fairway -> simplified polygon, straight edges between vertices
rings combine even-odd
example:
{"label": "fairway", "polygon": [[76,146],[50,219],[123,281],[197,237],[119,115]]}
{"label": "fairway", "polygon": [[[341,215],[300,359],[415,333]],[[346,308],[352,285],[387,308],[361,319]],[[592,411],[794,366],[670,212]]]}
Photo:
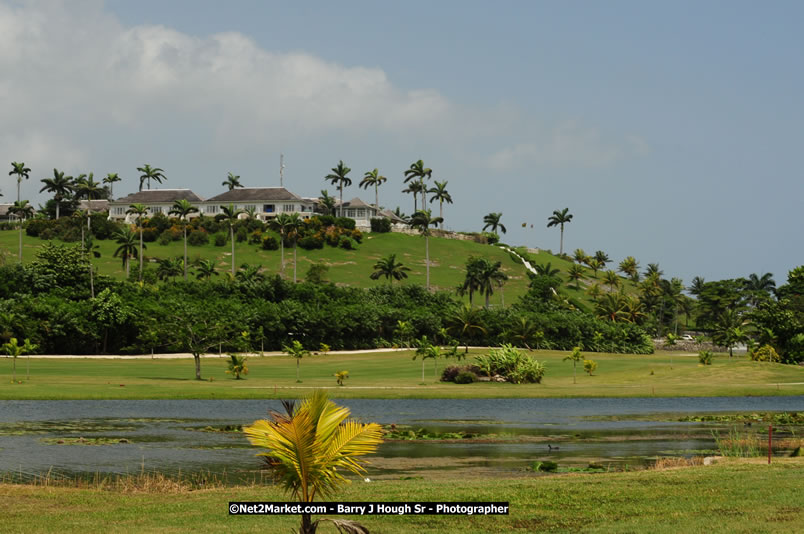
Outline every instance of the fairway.
{"label": "fairway", "polygon": [[[599,365],[593,376],[586,375],[579,365],[574,384],[572,362],[562,360],[568,354],[560,351],[533,351],[528,354],[545,363],[547,371],[542,384],[477,383],[461,385],[436,381],[445,365],[460,363],[453,360],[437,360],[435,372],[433,359],[425,360],[423,381],[421,360],[413,360],[414,351],[331,353],[301,359],[299,368],[301,383],[296,382],[296,360],[284,354],[252,355],[247,362],[249,373],[243,380],[235,380],[226,373],[227,355],[202,357],[202,381],[194,380],[193,359],[101,359],[74,357],[66,358],[17,358],[17,384],[11,383],[12,359],[0,357],[0,399],[118,399],[203,398],[208,399],[301,397],[315,388],[328,388],[332,397],[347,398],[504,398],[527,397],[602,397],[804,395],[804,367],[757,362],[719,355],[711,366],[699,365],[697,355],[661,352],[651,355],[632,355],[584,353],[584,358],[596,360]],[[342,387],[337,385],[334,373],[349,370],[349,377]],[[483,354],[485,350],[472,348],[462,363],[473,362],[473,354]],[[26,366],[30,366],[30,379],[26,379]]]}

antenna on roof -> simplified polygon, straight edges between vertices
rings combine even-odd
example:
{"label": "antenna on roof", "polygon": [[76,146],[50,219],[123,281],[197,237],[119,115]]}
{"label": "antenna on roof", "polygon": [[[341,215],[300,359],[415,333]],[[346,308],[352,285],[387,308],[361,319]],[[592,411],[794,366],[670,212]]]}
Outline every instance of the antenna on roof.
{"label": "antenna on roof", "polygon": [[280,168],[279,172],[280,176],[280,187],[283,187],[283,177],[285,166],[283,162],[283,155],[284,154],[280,153]]}

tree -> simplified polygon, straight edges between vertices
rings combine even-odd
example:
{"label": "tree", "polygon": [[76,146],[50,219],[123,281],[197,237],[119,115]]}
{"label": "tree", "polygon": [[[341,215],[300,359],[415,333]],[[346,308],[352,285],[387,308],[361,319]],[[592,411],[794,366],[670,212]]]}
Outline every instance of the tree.
{"label": "tree", "polygon": [[148,208],[143,204],[139,203],[130,204],[130,206],[126,213],[132,215],[136,215],[137,219],[137,223],[139,230],[139,275],[138,280],[142,282],[143,264],[143,248],[145,248],[143,242],[143,229],[142,218],[147,214]]}
{"label": "tree", "polygon": [[108,184],[109,188],[109,198],[113,200],[114,199],[113,192],[113,184],[122,180],[117,173],[108,173],[106,177],[104,177],[102,181],[104,184]]}
{"label": "tree", "polygon": [[[425,187],[422,183],[417,181],[413,181],[408,184],[407,188],[402,190],[403,193],[408,193],[412,195],[414,199],[414,213],[418,212],[418,198],[419,194],[423,191]],[[423,207],[424,210],[424,204]]]}
{"label": "tree", "polygon": [[484,258],[482,265],[478,273],[478,289],[485,297],[485,308],[488,309],[490,305],[490,297],[493,293],[493,289],[495,285],[501,287],[508,278],[502,271],[500,261],[494,263]]}
{"label": "tree", "polygon": [[93,173],[89,173],[88,176],[81,174],[76,178],[74,188],[75,193],[78,198],[87,198],[87,229],[91,229],[91,201],[102,197],[103,191],[99,182],[95,182]]}
{"label": "tree", "polygon": [[205,280],[210,280],[213,275],[218,276],[219,274],[216,269],[214,260],[201,260],[196,264],[196,268],[195,275],[198,280],[204,279]]}
{"label": "tree", "polygon": [[719,315],[712,337],[713,341],[718,345],[727,347],[729,351],[729,358],[733,357],[733,349],[736,344],[744,340],[745,334],[741,327],[746,323],[740,313],[734,309],[727,309]]}
{"label": "tree", "polygon": [[73,189],[72,178],[71,176],[65,176],[63,172],[53,168],[54,177],[43,179],[40,181],[45,184],[39,191],[53,193],[53,198],[56,204],[56,219],[59,219],[60,215],[60,206],[63,199],[71,194]]}
{"label": "tree", "polygon": [[378,192],[378,187],[387,181],[386,177],[380,175],[378,169],[376,168],[372,171],[367,171],[364,175],[364,177],[359,184],[359,187],[366,189],[372,186],[375,188],[375,208],[379,211]]}
{"label": "tree", "polygon": [[281,213],[268,222],[270,229],[279,233],[280,239],[281,264],[280,272],[284,277],[284,270],[285,266],[284,257],[284,243],[288,236],[293,224],[290,218],[290,215],[286,213]]}
{"label": "tree", "polygon": [[471,256],[466,263],[466,271],[463,284],[459,288],[459,293],[462,295],[468,293],[469,297],[469,305],[472,306],[473,302],[473,295],[475,291],[479,291],[481,286],[481,274],[488,260],[484,258],[475,257]]}
{"label": "tree", "polygon": [[765,273],[760,276],[753,272],[745,282],[745,290],[748,294],[748,301],[754,308],[763,300],[770,299],[776,288],[776,284],[771,273]]}
{"label": "tree", "polygon": [[594,256],[596,260],[600,263],[600,268],[605,268],[606,264],[607,263],[611,261],[609,257],[604,251],[600,250],[599,250],[597,251],[596,251]]}
{"label": "tree", "polygon": [[226,325],[235,324],[241,317],[236,319],[231,312],[203,303],[192,305],[181,303],[174,303],[165,320],[165,334],[169,339],[172,346],[180,351],[188,352],[193,355],[195,366],[195,380],[201,380],[200,356],[233,336],[232,328]]}
{"label": "tree", "polygon": [[19,261],[22,261],[22,226],[25,219],[33,217],[34,213],[34,209],[28,200],[17,200],[12,206],[8,208],[8,214],[17,218],[19,222]]}
{"label": "tree", "polygon": [[639,264],[636,259],[632,256],[628,256],[619,264],[618,271],[630,277],[631,280],[636,284],[639,280]]}
{"label": "tree", "polygon": [[396,262],[396,254],[390,254],[390,255],[377,261],[374,266],[374,272],[369,276],[373,280],[377,280],[381,277],[385,277],[390,285],[395,280],[400,281],[408,277],[407,272],[411,270],[400,262]]}
{"label": "tree", "polygon": [[140,177],[139,191],[142,191],[142,187],[145,181],[147,181],[149,191],[152,178],[157,183],[161,184],[163,180],[167,179],[162,168],[153,168],[148,164],[146,164],[142,167],[138,167],[137,171],[143,173]]}
{"label": "tree", "polygon": [[304,348],[301,342],[297,340],[293,340],[290,344],[284,344],[281,350],[297,360],[296,373],[297,383],[301,383],[299,372],[300,366],[300,362],[302,358],[310,355],[310,352]]}
{"label": "tree", "polygon": [[318,200],[318,203],[321,208],[323,208],[325,215],[333,215],[335,212],[335,206],[336,200],[328,194],[328,190],[321,190],[321,195]]}
{"label": "tree", "polygon": [[647,278],[653,275],[657,275],[660,279],[664,273],[660,268],[658,263],[649,263],[643,275]]}
{"label": "tree", "polygon": [[434,359],[434,379],[437,378],[437,358],[441,357],[443,354],[440,346],[431,344],[426,336],[422,336],[422,338],[417,341],[417,348],[412,359],[415,360],[420,356],[422,363],[422,383],[424,383],[424,363],[426,359]]}
{"label": "tree", "polygon": [[12,357],[13,382],[16,383],[16,358],[24,354],[28,354],[36,350],[36,345],[31,344],[29,339],[25,338],[23,345],[19,345],[17,338],[13,337],[6,343],[4,343],[1,347],[4,353]]}
{"label": "tree", "polygon": [[[453,201],[452,198],[446,188],[448,181],[438,182],[440,181],[435,181],[435,187],[429,190],[428,192],[434,194],[430,199],[431,203],[437,200],[439,203],[439,216],[443,219],[443,203],[446,202],[452,205]],[[443,229],[443,221],[441,225]]]}
{"label": "tree", "polygon": [[332,185],[336,185],[338,188],[340,196],[339,212],[339,216],[343,217],[343,190],[344,186],[349,186],[352,184],[352,180],[346,176],[352,170],[340,160],[337,166],[331,169],[332,172],[325,177],[325,180],[329,180]]}
{"label": "tree", "polygon": [[595,257],[589,257],[586,262],[589,267],[593,270],[594,276],[597,279],[597,274],[599,270],[604,266],[601,261]]}
{"label": "tree", "polygon": [[240,182],[240,175],[235,175],[231,172],[228,172],[227,179],[220,184],[227,187],[229,191],[231,191],[236,188],[240,187],[241,188],[243,187]]}
{"label": "tree", "polygon": [[426,258],[425,257],[426,269],[426,288],[430,290],[430,271],[429,248],[429,237],[431,234],[430,227],[438,224],[444,221],[439,217],[431,217],[431,210],[420,210],[413,215],[410,222],[411,227],[419,230],[420,234],[425,238]]}
{"label": "tree", "polygon": [[695,276],[692,280],[691,286],[689,288],[689,293],[699,298],[705,286],[705,279],[699,276]]}
{"label": "tree", "polygon": [[169,278],[173,278],[182,274],[183,270],[183,263],[181,258],[164,258],[158,260],[158,264],[156,272],[157,279],[162,280],[166,280]]}
{"label": "tree", "polygon": [[573,260],[580,264],[588,263],[586,262],[590,259],[587,255],[583,249],[579,248],[574,251],[573,256]]}
{"label": "tree", "polygon": [[348,378],[349,374],[348,370],[342,370],[340,371],[335,371],[334,375],[336,379],[336,383],[340,386],[344,386],[344,381]]}
{"label": "tree", "polygon": [[575,384],[577,383],[576,378],[576,369],[578,362],[584,361],[582,356],[580,347],[575,346],[573,349],[572,353],[564,358],[563,361],[571,360],[573,363],[573,383]]}
{"label": "tree", "polygon": [[[31,169],[25,166],[24,162],[11,162],[12,169],[9,173],[9,176],[16,175],[17,179],[17,206],[22,207],[20,195],[21,182],[23,178],[28,179]],[[19,250],[18,261],[22,263],[22,222],[20,219],[19,230]]]}
{"label": "tree", "polygon": [[585,276],[585,270],[581,265],[577,264],[572,264],[567,271],[567,275],[570,281],[575,281],[575,286],[577,290],[580,290],[580,279]]}
{"label": "tree", "polygon": [[560,254],[563,254],[563,242],[564,224],[571,222],[573,215],[568,212],[568,208],[564,208],[562,211],[554,210],[553,214],[548,219],[547,227],[560,226]]}
{"label": "tree", "polygon": [[627,322],[629,319],[628,302],[627,297],[621,294],[609,293],[605,293],[600,299],[596,301],[595,308],[595,313],[598,318],[614,322]]}
{"label": "tree", "polygon": [[603,283],[609,286],[611,291],[615,289],[620,286],[620,279],[614,271],[609,270],[604,273],[603,278]]}
{"label": "tree", "polygon": [[492,233],[497,233],[498,229],[504,234],[507,233],[506,227],[500,222],[503,213],[488,213],[483,219],[484,224],[483,231],[490,227]]}
{"label": "tree", "polygon": [[262,269],[262,265],[256,265],[254,266],[244,263],[237,272],[234,278],[238,283],[245,285],[254,285],[264,281],[264,275],[261,271]]}
{"label": "tree", "polygon": [[[382,441],[382,428],[373,422],[365,424],[347,419],[350,413],[348,408],[341,407],[330,401],[322,390],[317,390],[298,406],[291,401],[282,401],[286,414],[271,412],[271,420],[259,420],[242,430],[253,445],[268,449],[266,453],[261,454],[278,482],[298,500],[305,503],[313,502],[317,495],[327,499],[346,481],[342,474],[348,471],[361,476],[366,472],[356,458],[374,452]],[[356,533],[368,531],[353,521],[331,520],[340,531]],[[314,534],[321,520],[312,522],[310,514],[302,514],[300,534]]]}
{"label": "tree", "polygon": [[468,305],[464,305],[459,308],[450,315],[447,319],[447,329],[459,339],[464,341],[465,347],[465,353],[468,353],[468,347],[469,339],[473,337],[473,333],[481,333],[485,334],[486,330],[483,324],[482,318],[479,310]]}
{"label": "tree", "polygon": [[410,165],[409,169],[404,172],[405,178],[404,182],[406,183],[411,180],[418,180],[421,185],[419,190],[422,195],[422,210],[424,210],[427,203],[426,195],[427,191],[424,181],[424,178],[431,179],[432,175],[432,169],[424,167],[423,161],[421,159]]}
{"label": "tree", "polygon": [[291,213],[288,218],[287,228],[288,232],[288,237],[292,239],[293,243],[294,263],[293,281],[295,285],[297,281],[297,249],[298,237],[304,223],[298,213]]}
{"label": "tree", "polygon": [[[227,206],[220,205],[222,213],[225,217],[228,223],[230,231],[231,251],[231,272],[232,276],[235,276],[235,240],[233,227],[239,216],[244,211],[236,208],[232,203]],[[230,187],[231,190],[234,187]]]}
{"label": "tree", "polygon": [[187,225],[189,214],[198,212],[197,208],[191,205],[189,201],[185,199],[181,199],[175,201],[168,215],[177,215],[182,222],[184,243],[184,256],[183,273],[185,282],[188,278],[187,247]]}
{"label": "tree", "polygon": [[557,268],[552,268],[551,262],[544,264],[539,264],[534,266],[534,271],[535,269],[537,275],[540,276],[558,277],[561,271]]}
{"label": "tree", "polygon": [[126,279],[129,276],[130,258],[137,258],[138,253],[137,242],[137,235],[127,226],[122,229],[115,232],[112,237],[113,237],[118,245],[119,245],[113,254],[114,258],[120,256],[126,273]]}
{"label": "tree", "polygon": [[235,354],[230,354],[230,360],[227,362],[228,366],[227,374],[233,374],[236,380],[241,380],[241,374],[248,374],[248,367],[246,366],[246,362],[247,358],[244,356],[239,356]]}

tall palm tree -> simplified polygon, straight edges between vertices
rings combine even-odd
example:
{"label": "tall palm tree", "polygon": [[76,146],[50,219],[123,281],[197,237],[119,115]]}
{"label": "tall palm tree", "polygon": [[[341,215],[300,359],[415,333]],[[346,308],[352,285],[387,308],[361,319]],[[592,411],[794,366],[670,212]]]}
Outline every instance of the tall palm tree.
{"label": "tall palm tree", "polygon": [[664,273],[660,268],[658,263],[649,263],[643,275],[647,278],[654,276],[662,277]]}
{"label": "tall palm tree", "polygon": [[233,226],[240,214],[245,213],[240,209],[236,209],[232,203],[227,206],[220,206],[222,212],[228,222],[230,230],[231,252],[231,273],[234,278],[235,275],[235,243]]}
{"label": "tall palm tree", "polygon": [[13,205],[8,209],[8,213],[16,217],[19,222],[19,261],[22,262],[22,226],[24,219],[33,217],[35,210],[28,200],[23,200],[19,201],[15,201]]}
{"label": "tall palm tree", "polygon": [[108,173],[106,177],[102,180],[104,184],[108,184],[109,188],[109,198],[114,200],[113,191],[113,184],[122,180],[117,173]]}
{"label": "tall palm tree", "polygon": [[411,270],[400,262],[396,262],[396,254],[390,254],[390,255],[377,261],[374,266],[374,272],[369,276],[373,280],[378,280],[379,278],[384,276],[391,285],[394,280],[400,281],[408,277],[407,272]]}
{"label": "tall palm tree", "polygon": [[325,210],[324,215],[334,215],[335,211],[336,200],[328,194],[328,190],[321,190],[321,195],[318,200],[319,200],[319,205]]}
{"label": "tall palm tree", "polygon": [[113,237],[118,245],[119,245],[112,255],[115,257],[121,256],[127,279],[129,277],[130,269],[130,258],[136,258],[138,253],[137,241],[137,237],[135,233],[131,231],[130,227],[126,226],[124,228],[115,232],[112,237]]}
{"label": "tall palm tree", "polygon": [[[13,175],[17,175],[17,203],[21,203],[20,194],[21,182],[23,178],[28,179],[31,171],[31,169],[25,166],[24,162],[11,162],[12,169],[9,173],[9,176]],[[18,255],[19,262],[22,262],[22,222],[20,219],[19,232],[19,257]]]}
{"label": "tall palm tree", "polygon": [[269,227],[270,229],[279,233],[280,239],[280,250],[281,256],[280,273],[284,276],[284,269],[285,265],[284,260],[284,241],[288,236],[291,226],[290,215],[286,213],[281,213],[269,221]]}
{"label": "tall palm tree", "polygon": [[580,290],[580,279],[584,277],[585,273],[583,266],[576,264],[572,264],[567,271],[567,275],[570,281],[575,281],[576,290]]}
{"label": "tall palm tree", "polygon": [[153,168],[148,164],[146,164],[142,167],[138,167],[137,171],[143,173],[140,177],[139,191],[142,191],[143,184],[147,181],[149,191],[152,178],[157,183],[161,184],[163,180],[167,179],[162,168]]}
{"label": "tall palm tree", "polygon": [[364,174],[364,177],[359,184],[359,187],[366,189],[372,186],[375,188],[375,208],[379,211],[378,192],[378,187],[387,181],[387,177],[379,175],[379,171],[376,167],[373,171],[369,171]]}
{"label": "tall palm tree", "polygon": [[493,293],[495,285],[501,287],[508,278],[506,274],[501,271],[501,261],[494,263],[488,260],[484,260],[484,264],[479,273],[479,290],[485,297],[485,308],[488,309],[490,305],[490,297]]}
{"label": "tall palm tree", "polygon": [[[348,472],[361,476],[365,473],[357,457],[374,452],[382,441],[382,428],[374,423],[365,424],[347,419],[350,413],[348,408],[341,407],[328,400],[323,390],[317,390],[298,406],[291,401],[283,401],[285,414],[270,412],[271,420],[259,420],[244,428],[243,432],[253,445],[264,448],[268,451],[261,454],[277,480],[281,480],[284,488],[300,501],[306,503],[312,502],[319,495],[323,498],[330,498],[338,486],[346,482],[342,474]],[[310,514],[302,514],[300,534],[314,534],[321,520],[313,522]],[[334,520],[339,531],[356,533],[368,531],[356,522]]]}
{"label": "tall palm tree", "polygon": [[[95,270],[91,261],[93,257],[96,258],[101,258],[100,246],[93,243],[93,237],[91,233],[86,236],[86,240],[82,242],[83,250],[87,258],[87,264],[89,272],[90,286],[90,292],[91,298],[95,299],[94,284],[94,274]],[[83,225],[81,225],[82,229],[83,231]]]}
{"label": "tall palm tree", "polygon": [[129,208],[126,212],[127,214],[136,215],[137,219],[137,225],[139,229],[139,281],[142,281],[143,267],[143,225],[142,220],[149,210],[143,203],[130,204]]}
{"label": "tall palm tree", "polygon": [[479,291],[481,287],[482,272],[484,271],[485,265],[489,261],[484,258],[470,257],[466,263],[466,272],[463,284],[458,289],[460,295],[469,294],[469,305],[473,306],[473,295],[475,291]]}
{"label": "tall palm tree", "polygon": [[205,260],[201,260],[197,263],[196,268],[195,274],[197,279],[202,280],[200,279],[210,280],[213,275],[218,276],[219,274],[216,269],[214,261],[209,259]]}
{"label": "tall palm tree", "polygon": [[697,276],[692,279],[691,287],[690,285],[689,292],[699,298],[703,290],[705,283],[706,283],[704,277]]}
{"label": "tall palm tree", "polygon": [[292,238],[293,242],[294,264],[294,270],[293,279],[294,285],[297,281],[297,246],[299,234],[304,223],[303,220],[298,213],[291,213],[288,218],[287,229],[288,233],[288,237]]}
{"label": "tall palm tree", "polygon": [[229,192],[236,188],[244,186],[239,182],[240,177],[239,175],[235,175],[231,172],[228,172],[227,179],[220,184],[227,187],[228,187]]}
{"label": "tall palm tree", "polygon": [[91,201],[99,198],[103,195],[103,191],[99,182],[95,182],[93,173],[89,173],[88,176],[81,174],[76,178],[74,188],[76,195],[79,198],[83,197],[87,199],[87,230],[91,229]]}
{"label": "tall palm tree", "polygon": [[418,211],[418,195],[422,192],[425,187],[423,183],[416,181],[414,181],[409,183],[407,187],[400,192],[407,193],[412,195],[414,199],[414,213]]}
{"label": "tall palm tree", "polygon": [[56,219],[59,219],[60,215],[60,205],[62,200],[73,191],[72,176],[65,176],[63,172],[54,168],[53,171],[54,177],[42,179],[41,182],[45,184],[40,190],[40,193],[45,191],[54,194],[54,200],[56,204]]}
{"label": "tall palm tree", "polygon": [[339,216],[343,218],[343,187],[352,185],[352,180],[346,176],[352,170],[340,160],[337,166],[331,169],[332,172],[325,177],[325,180],[329,180],[333,185],[337,185],[340,195]]}
{"label": "tall palm tree", "polygon": [[606,264],[610,262],[611,261],[609,257],[604,251],[600,250],[596,251],[594,256],[600,263],[600,268],[605,268]]}
{"label": "tall palm tree", "polygon": [[507,233],[507,229],[501,222],[502,213],[490,213],[483,217],[484,224],[483,229],[484,232],[487,228],[491,228],[491,232],[497,233],[498,228],[503,234]]}
{"label": "tall palm tree", "polygon": [[413,215],[410,222],[411,227],[419,230],[420,234],[425,238],[426,252],[426,288],[430,290],[430,272],[429,249],[429,237],[431,234],[430,227],[438,224],[444,221],[439,217],[432,217],[430,210],[420,210]]}
{"label": "tall palm tree", "polygon": [[751,273],[745,283],[745,289],[749,294],[749,300],[752,305],[756,306],[763,300],[769,298],[776,288],[776,284],[772,273],[766,273],[760,276],[755,273]]}
{"label": "tall palm tree", "polygon": [[423,161],[421,159],[411,164],[409,169],[404,172],[405,178],[405,184],[410,180],[418,179],[421,185],[420,191],[422,194],[422,205],[424,210],[427,202],[426,197],[427,189],[424,183],[425,178],[430,179],[432,176],[432,169],[424,167]]}
{"label": "tall palm tree", "polygon": [[197,208],[191,205],[189,201],[185,199],[181,199],[175,201],[168,215],[177,215],[182,220],[184,244],[184,259],[183,272],[185,282],[188,278],[187,249],[187,224],[189,215],[192,213],[199,212]]}
{"label": "tall palm tree", "polygon": [[[435,186],[428,191],[434,195],[430,199],[431,203],[437,199],[439,203],[439,215],[443,220],[443,203],[446,202],[452,205],[453,201],[449,193],[446,188],[448,181],[438,182],[440,181],[435,181]],[[443,227],[443,221],[442,223],[442,229]]]}
{"label": "tall palm tree", "polygon": [[571,222],[573,215],[568,212],[568,208],[564,208],[562,211],[554,210],[553,214],[548,219],[547,227],[560,226],[560,254],[563,254],[563,242],[564,224]]}

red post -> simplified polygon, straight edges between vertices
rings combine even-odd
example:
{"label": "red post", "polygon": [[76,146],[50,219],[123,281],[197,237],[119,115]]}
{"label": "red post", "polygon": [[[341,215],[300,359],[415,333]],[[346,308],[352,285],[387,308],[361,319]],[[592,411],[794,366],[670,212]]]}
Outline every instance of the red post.
{"label": "red post", "polygon": [[768,436],[768,464],[771,464],[772,442],[772,425],[769,425]]}

